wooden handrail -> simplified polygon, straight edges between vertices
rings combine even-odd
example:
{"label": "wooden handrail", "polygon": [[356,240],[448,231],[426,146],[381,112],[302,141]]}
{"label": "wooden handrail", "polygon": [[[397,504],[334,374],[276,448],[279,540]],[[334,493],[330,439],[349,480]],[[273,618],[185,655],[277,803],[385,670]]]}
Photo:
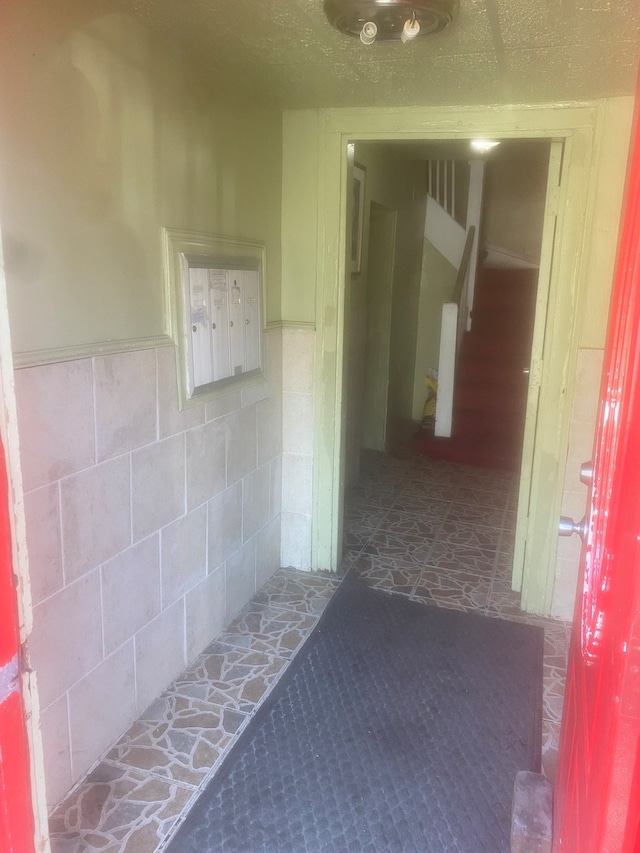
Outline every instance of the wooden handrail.
{"label": "wooden handrail", "polygon": [[476,228],[472,225],[468,230],[461,261],[457,276],[452,298],[451,302],[455,302],[460,308],[460,302],[468,270]]}
{"label": "wooden handrail", "polygon": [[438,391],[436,403],[435,435],[439,437],[451,437],[453,425],[453,401],[455,381],[455,365],[466,322],[466,312],[464,302],[468,301],[466,288],[472,248],[476,231],[475,226],[469,226],[454,290],[452,300],[443,304],[438,371]]}

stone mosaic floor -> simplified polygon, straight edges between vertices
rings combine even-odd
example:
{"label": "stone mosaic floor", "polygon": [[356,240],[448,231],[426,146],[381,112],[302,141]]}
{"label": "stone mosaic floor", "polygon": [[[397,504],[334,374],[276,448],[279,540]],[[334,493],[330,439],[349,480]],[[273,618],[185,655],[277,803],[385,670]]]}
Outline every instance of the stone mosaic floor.
{"label": "stone mosaic floor", "polygon": [[[50,820],[52,852],[160,853],[183,816],[314,627],[339,582],[336,578],[281,569],[229,626],[141,716],[77,788],[56,809]],[[563,695],[568,625],[523,615],[509,583],[515,520],[516,484],[509,475],[440,462],[367,454],[363,456],[360,482],[346,498],[344,568],[354,568],[368,585],[433,605],[479,611],[490,616],[531,622],[545,627],[543,768],[553,779]]]}

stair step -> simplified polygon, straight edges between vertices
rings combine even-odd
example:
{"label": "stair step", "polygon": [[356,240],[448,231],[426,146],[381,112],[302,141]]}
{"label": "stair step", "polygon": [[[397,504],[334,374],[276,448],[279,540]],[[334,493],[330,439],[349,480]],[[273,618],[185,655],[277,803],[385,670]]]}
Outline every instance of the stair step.
{"label": "stair step", "polygon": [[454,399],[454,411],[461,413],[487,412],[514,413],[523,411],[526,404],[526,394],[506,394],[502,389],[490,388],[479,388],[470,386],[457,389]]}
{"label": "stair step", "polygon": [[530,354],[530,342],[520,339],[509,341],[487,335],[483,336],[468,334],[463,340],[460,352],[460,358],[471,357],[485,360],[490,359],[496,361],[514,362],[525,364],[529,362]]}
{"label": "stair step", "polygon": [[502,362],[497,364],[492,360],[483,361],[475,359],[464,359],[460,358],[456,380],[457,385],[467,382],[482,383],[482,382],[495,383],[518,387],[526,387],[528,383],[528,376],[525,372],[526,367],[521,364],[514,364]]}
{"label": "stair step", "polygon": [[474,465],[515,470],[519,468],[527,399],[528,377],[524,371],[529,366],[538,270],[504,270],[482,269],[476,285],[471,331],[464,334],[457,362],[453,412],[453,435],[451,439],[436,438],[421,430],[414,440],[416,451],[434,457]]}

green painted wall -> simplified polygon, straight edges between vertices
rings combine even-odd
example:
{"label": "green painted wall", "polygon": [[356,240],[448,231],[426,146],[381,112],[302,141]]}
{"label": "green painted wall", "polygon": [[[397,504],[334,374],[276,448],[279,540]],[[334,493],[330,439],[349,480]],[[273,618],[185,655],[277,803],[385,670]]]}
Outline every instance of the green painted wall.
{"label": "green painted wall", "polygon": [[535,147],[527,146],[522,158],[496,159],[486,163],[481,234],[482,244],[491,244],[508,250],[519,257],[523,257],[536,265],[539,261],[542,223],[545,205],[548,164],[548,145],[542,143]]}
{"label": "green painted wall", "polygon": [[[413,382],[416,357],[418,312],[426,198],[424,165],[404,158],[390,148],[379,143],[358,143],[355,147],[355,160],[366,167],[366,192],[368,200],[374,200],[388,209],[397,211],[390,338],[387,446],[392,446],[412,417]],[[369,250],[365,238],[365,254]]]}
{"label": "green painted wall", "polygon": [[282,289],[282,320],[298,323],[315,323],[316,274],[317,270],[315,263],[308,262],[316,256],[317,244],[319,186],[318,161],[321,136],[319,127],[320,117],[317,111],[284,112],[283,121],[282,223],[282,268],[287,270],[287,286]]}
{"label": "green painted wall", "polygon": [[[416,304],[419,281],[415,271],[420,262],[420,244],[413,238],[424,230],[424,168],[405,158],[391,147],[375,143],[357,143],[354,147],[354,161],[365,169],[365,202],[361,272],[351,276],[346,294],[346,375],[347,379],[346,412],[347,483],[353,482],[356,474],[361,437],[367,434],[367,426],[363,421],[365,396],[368,390],[369,400],[375,397],[376,411],[368,411],[368,417],[377,423],[382,419],[387,419],[391,433],[411,417],[406,394],[408,378],[413,377],[416,339],[416,313],[406,314],[406,306]],[[369,311],[370,303],[386,296],[372,292],[372,286],[385,286],[375,278],[379,270],[370,271],[368,267],[370,243],[370,207],[372,202],[395,214],[395,246],[390,305],[380,312],[377,304]],[[379,328],[371,328],[372,321]]]}
{"label": "green painted wall", "polygon": [[38,0],[9,0],[4,4],[0,43],[0,110],[2,171],[0,201],[14,351],[21,352],[162,335],[165,330],[160,229],[165,226],[261,240],[267,243],[267,317],[280,319],[280,289],[281,113],[250,110],[228,103],[194,70],[187,55],[176,51],[170,41],[148,31],[124,14],[105,13],[103,4],[59,4]]}

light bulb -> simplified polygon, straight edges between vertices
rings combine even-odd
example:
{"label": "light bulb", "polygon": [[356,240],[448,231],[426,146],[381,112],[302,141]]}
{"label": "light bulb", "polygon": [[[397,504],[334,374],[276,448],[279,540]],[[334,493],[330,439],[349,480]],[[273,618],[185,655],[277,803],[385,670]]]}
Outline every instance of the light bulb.
{"label": "light bulb", "polygon": [[401,35],[401,41],[405,43],[416,38],[420,32],[420,24],[414,17],[406,20],[403,27]]}
{"label": "light bulb", "polygon": [[482,153],[486,153],[492,149],[500,144],[500,140],[473,139],[470,144],[472,149],[478,152]]}
{"label": "light bulb", "polygon": [[375,41],[378,29],[376,24],[371,21],[367,21],[363,26],[360,35],[360,39],[363,44],[367,45],[371,44]]}

